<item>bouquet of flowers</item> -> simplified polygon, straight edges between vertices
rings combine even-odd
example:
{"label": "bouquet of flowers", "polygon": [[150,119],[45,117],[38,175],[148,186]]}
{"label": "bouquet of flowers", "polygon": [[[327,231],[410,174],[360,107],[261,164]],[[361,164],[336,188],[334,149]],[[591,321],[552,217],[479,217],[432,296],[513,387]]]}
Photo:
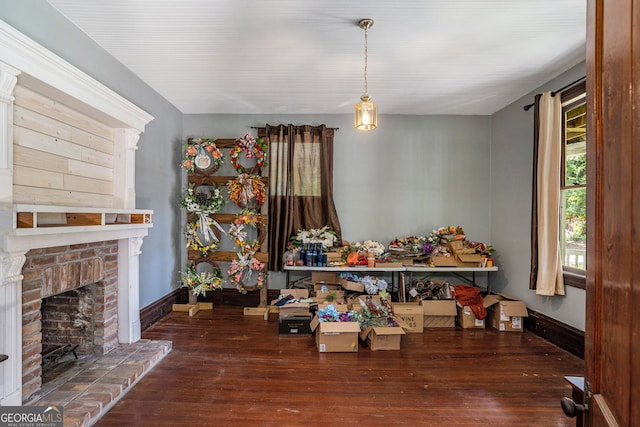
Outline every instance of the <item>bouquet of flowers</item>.
{"label": "bouquet of flowers", "polygon": [[366,301],[361,299],[358,300],[361,306],[361,311],[357,312],[355,316],[359,323],[362,331],[368,327],[388,326],[390,327],[399,326],[399,325],[393,315],[393,311],[389,305],[382,303],[382,304],[368,297]]}
{"label": "bouquet of flowers", "polygon": [[351,245],[354,249],[356,251],[366,256],[370,252],[374,252],[376,258],[382,256],[385,252],[385,246],[378,242],[370,240],[367,240],[363,242],[357,242]]}
{"label": "bouquet of flowers", "polygon": [[434,233],[438,235],[442,239],[449,241],[458,240],[465,240],[466,238],[462,227],[450,225],[446,227],[441,227],[436,230],[432,230],[432,234]]}
{"label": "bouquet of flowers", "polygon": [[303,230],[299,230],[291,236],[290,243],[295,247],[299,247],[305,244],[321,243],[323,250],[327,250],[335,246],[338,242],[337,234],[327,226],[317,229]]}
{"label": "bouquet of flowers", "polygon": [[387,289],[388,283],[383,279],[379,278],[375,276],[366,276],[361,279],[360,283],[364,285],[364,288],[367,294],[374,295],[379,293],[379,292]]}
{"label": "bouquet of flowers", "polygon": [[356,315],[353,311],[342,312],[338,312],[334,305],[330,303],[327,307],[318,309],[318,317],[320,322],[347,322],[356,321]]}

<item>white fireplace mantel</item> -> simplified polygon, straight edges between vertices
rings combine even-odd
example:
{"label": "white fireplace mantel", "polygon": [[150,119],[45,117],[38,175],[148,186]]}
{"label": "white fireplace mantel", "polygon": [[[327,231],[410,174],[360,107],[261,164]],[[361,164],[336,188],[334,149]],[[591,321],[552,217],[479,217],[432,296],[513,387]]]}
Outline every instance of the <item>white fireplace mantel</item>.
{"label": "white fireplace mantel", "polygon": [[[139,257],[143,240],[152,226],[152,211],[135,208],[135,150],[140,135],[153,117],[132,103],[7,24],[0,20],[0,353],[10,356],[0,366],[0,406],[22,405],[22,270],[26,252],[33,249],[114,240],[118,241],[118,337],[121,342],[129,343],[140,340],[139,300]],[[13,197],[13,94],[16,84],[20,84],[101,122],[115,131],[115,157],[119,161],[114,166],[114,207],[86,207],[27,205],[15,205]],[[50,217],[63,218],[59,223],[50,224]],[[46,226],[39,223],[44,216],[49,216]]]}

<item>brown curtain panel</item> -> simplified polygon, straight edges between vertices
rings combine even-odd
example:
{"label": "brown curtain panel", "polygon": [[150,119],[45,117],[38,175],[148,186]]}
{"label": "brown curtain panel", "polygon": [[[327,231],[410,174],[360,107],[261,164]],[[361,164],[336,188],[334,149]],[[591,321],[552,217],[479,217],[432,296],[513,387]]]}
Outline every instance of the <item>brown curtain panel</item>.
{"label": "brown curtain panel", "polygon": [[268,231],[269,253],[269,263],[271,271],[282,271],[282,257],[290,237],[295,231],[328,226],[341,238],[341,229],[333,198],[333,145],[334,129],[328,128],[324,125],[316,126],[305,125],[297,126],[291,124],[273,126],[268,124],[263,128],[258,128],[258,137],[267,138],[269,146],[269,222]]}
{"label": "brown curtain panel", "polygon": [[531,239],[531,267],[529,289],[536,289],[537,278],[538,274],[538,219],[537,184],[538,154],[540,127],[540,107],[539,105],[542,94],[536,94],[534,101],[534,129],[533,152],[532,195]]}

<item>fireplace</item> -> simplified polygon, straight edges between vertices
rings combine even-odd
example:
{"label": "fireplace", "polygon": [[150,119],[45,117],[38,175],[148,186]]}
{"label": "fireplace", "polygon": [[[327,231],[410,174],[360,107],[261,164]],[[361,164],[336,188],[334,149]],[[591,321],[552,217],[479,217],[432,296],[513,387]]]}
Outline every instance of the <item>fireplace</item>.
{"label": "fireplace", "polygon": [[76,355],[89,354],[102,355],[107,353],[118,344],[117,304],[118,258],[118,241],[105,241],[85,244],[61,246],[27,251],[23,269],[22,300],[22,336],[23,401],[28,402],[39,396],[42,386],[42,373],[46,366],[43,362],[50,362],[67,352],[73,351]]}
{"label": "fireplace", "polygon": [[[37,399],[41,389],[43,333],[48,336],[47,323],[60,314],[41,314],[42,299],[70,291],[84,296],[77,303],[85,305],[89,295],[94,296],[91,303],[92,333],[79,339],[78,349],[94,352],[108,352],[119,343],[133,343],[140,340],[139,299],[139,258],[143,240],[152,226],[152,211],[135,208],[135,154],[139,137],[153,117],[7,24],[0,20],[0,49],[3,59],[0,63],[0,354],[8,356],[0,365],[0,406],[24,405]],[[70,328],[88,329],[87,318],[76,316]]]}

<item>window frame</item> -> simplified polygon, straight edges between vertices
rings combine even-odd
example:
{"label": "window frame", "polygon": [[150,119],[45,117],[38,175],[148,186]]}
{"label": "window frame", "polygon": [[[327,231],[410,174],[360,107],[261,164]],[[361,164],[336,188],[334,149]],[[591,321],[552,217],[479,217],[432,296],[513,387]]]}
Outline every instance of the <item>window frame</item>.
{"label": "window frame", "polygon": [[[564,170],[566,135],[565,128],[566,124],[565,117],[566,112],[582,104],[586,104],[586,81],[584,81],[562,92],[561,96],[562,110],[562,155],[563,163],[561,181],[561,190],[565,190],[565,181]],[[586,270],[577,269],[563,265],[563,279],[565,285],[581,289],[586,289]],[[588,157],[586,162],[589,162]],[[588,186],[588,181],[585,186]]]}

